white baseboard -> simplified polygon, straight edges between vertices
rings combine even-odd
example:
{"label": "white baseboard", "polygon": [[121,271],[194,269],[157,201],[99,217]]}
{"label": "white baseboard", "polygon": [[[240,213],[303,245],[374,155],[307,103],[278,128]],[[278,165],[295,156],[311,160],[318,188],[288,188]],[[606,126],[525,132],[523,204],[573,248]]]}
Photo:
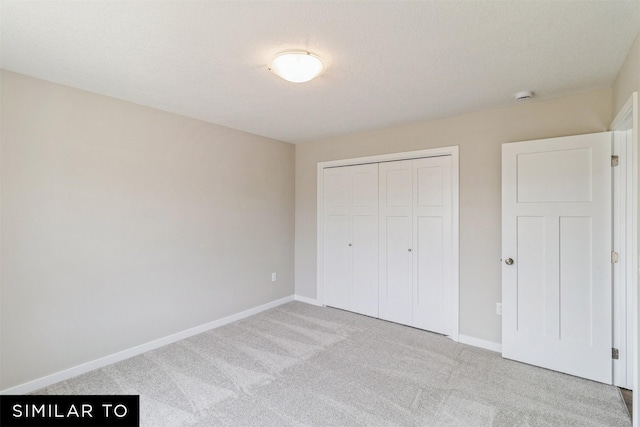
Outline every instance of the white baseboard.
{"label": "white baseboard", "polygon": [[176,333],[91,361],[59,372],[6,389],[0,391],[0,394],[5,395],[11,394],[16,395],[28,393],[74,377],[93,370],[124,360],[178,341],[225,325],[259,313],[294,300],[294,296],[291,295],[223,318]]}
{"label": "white baseboard", "polygon": [[502,353],[502,344],[477,338],[460,334],[458,337],[458,342],[460,343],[469,345],[489,350],[500,353]]}
{"label": "white baseboard", "polygon": [[321,306],[317,299],[314,299],[302,296],[296,294],[295,296],[294,294],[294,299],[301,302],[317,306]]}

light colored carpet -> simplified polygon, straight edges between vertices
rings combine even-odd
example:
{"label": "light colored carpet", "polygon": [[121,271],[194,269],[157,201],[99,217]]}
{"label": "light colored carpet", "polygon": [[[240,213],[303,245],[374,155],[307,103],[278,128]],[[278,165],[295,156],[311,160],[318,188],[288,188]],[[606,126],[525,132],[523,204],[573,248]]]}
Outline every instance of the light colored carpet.
{"label": "light colored carpet", "polygon": [[33,394],[140,394],[141,426],[359,426],[630,426],[630,420],[618,390],[613,387],[502,359],[499,354],[456,343],[439,335],[338,310],[293,302],[254,316],[51,386]]}

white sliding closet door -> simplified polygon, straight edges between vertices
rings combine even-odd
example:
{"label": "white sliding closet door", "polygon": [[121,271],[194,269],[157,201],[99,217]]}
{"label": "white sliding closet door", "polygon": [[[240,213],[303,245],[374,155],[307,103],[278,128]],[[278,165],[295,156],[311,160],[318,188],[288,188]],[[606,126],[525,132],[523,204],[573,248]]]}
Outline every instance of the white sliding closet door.
{"label": "white sliding closet door", "polygon": [[384,319],[444,334],[452,334],[452,269],[453,245],[451,156],[443,156],[383,163],[379,166],[380,182],[380,290],[379,297],[380,317]]}
{"label": "white sliding closet door", "polygon": [[324,170],[323,194],[324,212],[324,262],[323,266],[324,288],[324,304],[375,317],[378,317],[378,164],[373,164],[329,168]]}

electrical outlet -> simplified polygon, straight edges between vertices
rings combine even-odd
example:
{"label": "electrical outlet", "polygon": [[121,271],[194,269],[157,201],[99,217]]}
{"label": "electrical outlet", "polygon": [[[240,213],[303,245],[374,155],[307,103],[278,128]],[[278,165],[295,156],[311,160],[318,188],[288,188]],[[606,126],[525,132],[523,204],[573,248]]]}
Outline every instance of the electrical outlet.
{"label": "electrical outlet", "polygon": [[496,302],[496,314],[501,316],[502,314],[502,303],[498,302],[497,304]]}
{"label": "electrical outlet", "polygon": [[277,273],[275,272],[273,272],[271,276],[271,278],[272,282],[276,282],[277,280]]}

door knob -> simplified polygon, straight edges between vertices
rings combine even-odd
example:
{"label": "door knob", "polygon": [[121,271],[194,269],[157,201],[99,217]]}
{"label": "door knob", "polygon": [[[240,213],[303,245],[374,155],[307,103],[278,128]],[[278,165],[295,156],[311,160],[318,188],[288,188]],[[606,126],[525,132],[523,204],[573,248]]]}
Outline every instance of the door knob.
{"label": "door knob", "polygon": [[348,246],[351,247],[352,245],[353,244],[349,243]]}
{"label": "door knob", "polygon": [[413,250],[409,248],[408,251],[409,252],[411,252]]}
{"label": "door knob", "polygon": [[508,265],[512,265],[514,262],[512,258],[507,258],[505,261],[506,264]]}

